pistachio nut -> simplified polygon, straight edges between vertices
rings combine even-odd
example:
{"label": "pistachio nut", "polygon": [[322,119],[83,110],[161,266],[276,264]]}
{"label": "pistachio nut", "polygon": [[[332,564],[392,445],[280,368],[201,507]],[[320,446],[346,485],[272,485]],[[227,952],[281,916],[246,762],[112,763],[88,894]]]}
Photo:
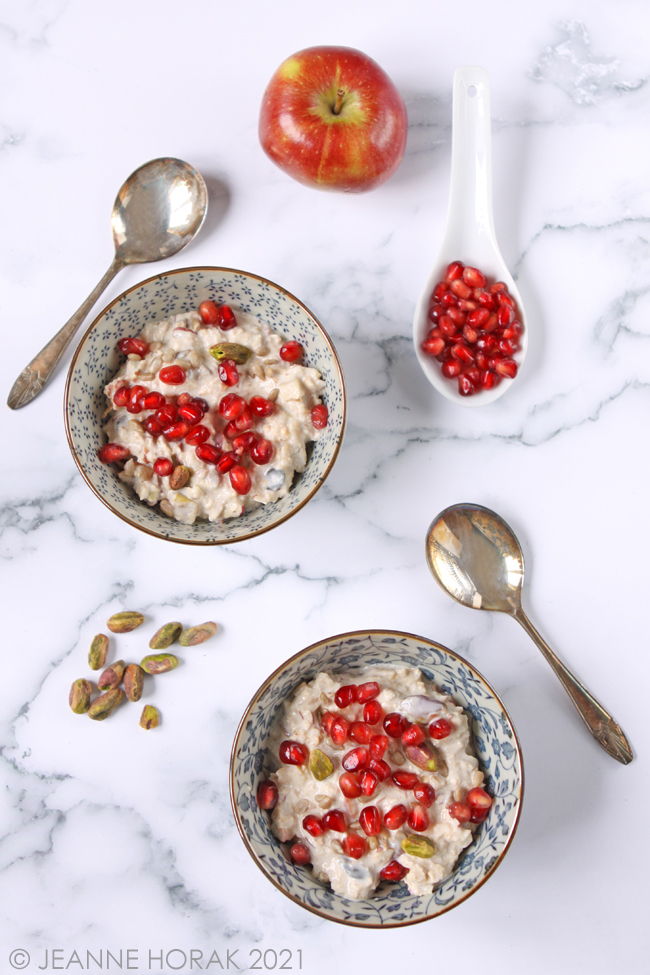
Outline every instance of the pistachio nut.
{"label": "pistachio nut", "polygon": [[119,688],[115,688],[108,691],[96,699],[90,707],[88,711],[88,715],[91,719],[100,721],[106,719],[118,706],[121,702],[124,696],[123,691]]}
{"label": "pistachio nut", "polygon": [[103,634],[99,634],[94,637],[88,655],[88,661],[89,665],[92,670],[100,670],[104,665],[106,660],[109,644],[108,637]]}
{"label": "pistachio nut", "polygon": [[181,490],[188,482],[191,476],[191,472],[189,468],[183,465],[177,465],[173,470],[169,478],[169,485],[172,490]]}
{"label": "pistachio nut", "polygon": [[129,664],[124,671],[124,689],[127,699],[132,702],[136,702],[140,700],[143,691],[144,675],[143,669],[138,664]]}
{"label": "pistachio nut", "polygon": [[421,835],[417,836],[412,834],[404,837],[401,843],[402,850],[407,854],[421,858],[429,858],[435,854],[435,847],[432,841],[426,837]]}
{"label": "pistachio nut", "polygon": [[91,685],[86,679],[78,679],[73,682],[69,696],[69,705],[73,712],[77,714],[82,714],[88,711],[90,705],[91,689]]}
{"label": "pistachio nut", "polygon": [[210,354],[219,362],[229,359],[233,360],[236,364],[241,365],[247,362],[251,354],[251,349],[243,345],[236,343],[223,342],[213,346],[209,350]]}
{"label": "pistachio nut", "polygon": [[125,662],[121,660],[114,663],[103,671],[98,680],[98,688],[101,690],[106,690],[118,687],[122,680],[125,668]]}
{"label": "pistachio nut", "polygon": [[154,634],[149,643],[150,648],[156,650],[162,650],[166,649],[177,640],[183,628],[181,622],[172,622],[164,625]]}
{"label": "pistachio nut", "polygon": [[140,666],[148,674],[154,675],[167,672],[177,667],[179,661],[177,657],[168,653],[162,653],[145,656],[142,660]]}
{"label": "pistachio nut", "polygon": [[106,623],[110,631],[116,633],[124,633],[132,631],[144,622],[144,617],[141,613],[130,611],[124,611],[113,615]]}
{"label": "pistachio nut", "polygon": [[310,752],[309,759],[309,767],[310,771],[316,780],[322,781],[329,777],[334,772],[334,767],[332,762],[328,756],[319,749],[314,749]]}
{"label": "pistachio nut", "polygon": [[407,758],[417,767],[423,770],[434,772],[438,771],[438,762],[433,747],[426,741],[418,745],[410,744],[404,746],[404,752]]}
{"label": "pistachio nut", "polygon": [[203,643],[215,634],[218,628],[216,623],[212,622],[206,622],[206,623],[186,629],[180,634],[179,643],[182,646],[194,646]]}
{"label": "pistachio nut", "polygon": [[154,706],[146,705],[143,709],[139,724],[144,730],[149,730],[158,726],[159,722],[159,712]]}

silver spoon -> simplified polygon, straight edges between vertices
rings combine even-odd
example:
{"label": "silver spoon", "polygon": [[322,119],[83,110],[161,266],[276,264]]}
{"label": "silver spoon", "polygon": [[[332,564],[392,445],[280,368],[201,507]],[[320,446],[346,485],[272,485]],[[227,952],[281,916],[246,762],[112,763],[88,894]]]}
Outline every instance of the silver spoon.
{"label": "silver spoon", "polygon": [[109,269],[81,307],[20,374],[10,392],[7,403],[10,408],[17,409],[32,401],[44,388],[70,341],[90,310],[113,278],[126,265],[158,261],[177,253],[194,237],[203,223],[207,210],[207,190],[201,174],[187,163],[175,158],[160,158],[146,163],[129,176],[117,195],[112,212],[111,223],[115,247],[115,257]]}
{"label": "silver spoon", "polygon": [[478,505],[460,504],[445,509],[431,524],[426,538],[426,553],[429,567],[436,580],[447,593],[465,606],[502,612],[512,616],[519,622],[536,644],[562,683],[592,735],[609,755],[625,765],[633,760],[631,748],[622,730],[612,717],[561,662],[529,621],[521,607],[521,592],[524,575],[524,563],[522,550],[512,530],[494,511]]}

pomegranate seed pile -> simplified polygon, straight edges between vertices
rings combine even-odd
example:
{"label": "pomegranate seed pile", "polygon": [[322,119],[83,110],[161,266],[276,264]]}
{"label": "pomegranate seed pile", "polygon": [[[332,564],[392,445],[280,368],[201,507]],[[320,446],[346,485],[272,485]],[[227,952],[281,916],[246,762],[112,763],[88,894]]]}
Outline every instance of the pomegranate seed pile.
{"label": "pomegranate seed pile", "polygon": [[[290,843],[290,854],[295,863],[304,864],[322,859],[323,849],[313,843],[330,835],[337,841],[327,852],[339,850],[343,857],[358,861],[378,848],[379,838],[383,836],[383,853],[377,864],[377,880],[399,881],[406,877],[413,864],[434,856],[433,830],[439,822],[458,834],[458,824],[477,825],[485,820],[493,801],[484,789],[477,785],[448,794],[444,782],[448,769],[445,753],[437,744],[454,734],[456,722],[467,722],[462,714],[444,717],[439,714],[424,723],[411,721],[398,711],[385,712],[378,699],[383,689],[377,680],[367,680],[362,683],[337,686],[331,707],[316,710],[311,741],[319,746],[310,748],[297,738],[283,738],[277,749],[280,765],[302,770],[296,781],[304,814],[292,819],[293,809],[283,809],[283,803],[290,802],[287,775],[280,770],[273,778],[261,781],[256,798],[261,809],[280,811],[282,818],[273,820],[279,837]],[[315,805],[309,801],[308,780],[315,781]],[[304,721],[306,703],[302,700],[295,705]],[[470,833],[461,840],[461,849],[472,839]],[[460,750],[455,740],[449,754],[454,755]],[[446,797],[441,809],[437,789]],[[470,781],[482,781],[482,773]]]}
{"label": "pomegranate seed pile", "polygon": [[427,315],[432,325],[420,348],[441,363],[441,373],[449,380],[457,379],[459,395],[470,396],[498,385],[504,377],[512,379],[516,376],[518,367],[513,355],[519,350],[523,328],[517,316],[518,312],[516,304],[503,281],[488,285],[485,275],[477,268],[463,265],[461,261],[454,261],[448,266],[444,279],[436,284],[431,296]]}

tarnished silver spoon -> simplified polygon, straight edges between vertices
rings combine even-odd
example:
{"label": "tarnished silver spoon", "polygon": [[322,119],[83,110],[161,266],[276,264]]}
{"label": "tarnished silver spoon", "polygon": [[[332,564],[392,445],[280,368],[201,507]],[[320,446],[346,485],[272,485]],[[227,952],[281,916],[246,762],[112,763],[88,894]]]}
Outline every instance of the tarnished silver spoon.
{"label": "tarnished silver spoon", "polygon": [[70,341],[90,310],[113,278],[126,265],[158,261],[177,253],[196,235],[206,216],[208,199],[206,186],[200,174],[186,162],[173,158],[159,158],[146,163],[129,176],[117,195],[112,211],[111,224],[115,247],[115,257],[109,269],[81,307],[21,373],[11,389],[7,403],[10,408],[17,409],[32,401],[44,388]]}
{"label": "tarnished silver spoon", "polygon": [[534,641],[562,683],[592,735],[609,755],[625,765],[633,760],[631,748],[622,730],[612,717],[555,655],[528,619],[521,606],[521,592],[524,575],[524,558],[519,542],[510,528],[496,513],[482,506],[471,504],[457,504],[446,509],[431,523],[426,540],[426,555],[430,570],[441,587],[456,600],[468,607],[503,612],[515,618]]}

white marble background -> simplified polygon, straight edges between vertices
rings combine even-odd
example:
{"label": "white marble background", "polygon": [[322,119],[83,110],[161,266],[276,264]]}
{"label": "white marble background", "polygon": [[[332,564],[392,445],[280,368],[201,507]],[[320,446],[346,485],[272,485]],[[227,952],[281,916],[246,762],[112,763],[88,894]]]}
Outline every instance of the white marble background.
{"label": "white marble background", "polygon": [[[28,951],[31,965],[86,970],[87,951],[139,949],[136,971],[190,971],[190,950],[202,951],[204,970],[213,948],[245,970],[255,949],[290,949],[306,973],[424,971],[640,973],[647,970],[647,632],[650,154],[650,10],[644,0],[547,0],[542,4],[471,0],[460,5],[362,0],[337,7],[289,0],[179,4],[168,0],[0,0],[0,319],[4,338],[0,387],[7,392],[21,368],[78,306],[112,260],[109,215],[115,193],[128,173],[149,158],[169,154],[190,160],[210,183],[210,215],[196,243],[158,268],[219,263],[267,275],[303,299],[331,332],[343,360],[349,391],[349,429],[337,466],[316,499],[294,519],[258,540],[205,551],[162,543],[131,530],[100,505],[81,480],[68,451],[61,419],[65,364],[39,400],[17,413],[2,407],[2,673],[0,677],[0,972],[10,972],[10,951]],[[513,847],[492,880],[460,908],[432,922],[404,930],[365,932],[322,921],[283,898],[261,875],[238,840],[228,802],[227,769],[231,737],[250,695],[280,661],[322,636],[365,627],[399,628],[426,635],[466,655],[500,691],[520,733],[528,775],[523,817]],[[520,379],[507,396],[486,409],[464,410],[437,396],[419,371],[409,337],[414,306],[436,252],[445,217],[450,155],[451,78],[457,65],[485,65],[492,85],[495,218],[500,241],[529,309],[530,351]],[[295,184],[268,161],[257,144],[257,114],[264,86],[282,59],[302,47],[323,43],[356,46],[378,60],[405,95],[411,121],[407,154],[397,175],[381,189],[358,197],[320,193]],[[622,723],[638,755],[627,769],[614,762],[588,736],[564,692],[523,631],[507,618],[465,610],[444,596],[428,574],[422,545],[429,522],[441,508],[463,499],[495,507],[517,531],[527,556],[527,606],[548,641]],[[170,617],[191,624],[214,618],[222,630],[154,691],[165,720],[157,732],[142,734],[129,707],[97,726],[67,710],[70,681],[86,673],[86,649],[109,615],[124,607],[147,613],[146,638]],[[106,302],[153,271],[126,269],[106,292]],[[144,642],[139,631],[120,640],[118,651],[137,659]]]}

